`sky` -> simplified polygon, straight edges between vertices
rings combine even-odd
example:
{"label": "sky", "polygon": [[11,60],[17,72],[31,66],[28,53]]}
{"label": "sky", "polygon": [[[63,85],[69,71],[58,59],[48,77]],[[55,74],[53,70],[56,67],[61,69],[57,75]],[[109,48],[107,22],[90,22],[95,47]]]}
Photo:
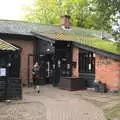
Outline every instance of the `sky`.
{"label": "sky", "polygon": [[114,31],[118,32],[119,34],[120,32],[120,12],[117,12],[116,16],[117,18],[117,20],[112,27]]}
{"label": "sky", "polygon": [[27,4],[27,5],[31,4],[33,0],[0,0],[0,19],[11,20],[21,20],[22,13],[23,14],[24,14],[23,5]]}

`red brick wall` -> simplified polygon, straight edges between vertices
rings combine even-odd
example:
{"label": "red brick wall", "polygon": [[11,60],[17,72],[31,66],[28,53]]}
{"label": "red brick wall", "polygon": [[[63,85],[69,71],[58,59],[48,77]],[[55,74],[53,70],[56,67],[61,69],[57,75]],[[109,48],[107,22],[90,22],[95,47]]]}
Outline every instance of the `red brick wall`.
{"label": "red brick wall", "polygon": [[[26,84],[28,80],[28,56],[29,54],[33,54],[34,52],[34,45],[33,41],[28,40],[30,41],[26,40],[7,40],[7,42],[11,43],[20,47],[21,48],[22,48],[21,56],[21,60],[19,61],[21,61],[20,65],[21,63],[20,72],[20,76],[22,80],[23,81],[21,82]],[[32,62],[29,63],[31,63],[30,66],[34,65],[33,64],[33,60]],[[32,79],[31,77],[30,79]]]}
{"label": "red brick wall", "polygon": [[76,67],[72,69],[72,75],[75,77],[79,77],[78,63],[79,61],[79,49],[75,47],[73,48],[73,52],[72,61],[75,62],[76,62]]}
{"label": "red brick wall", "polygon": [[109,58],[105,58],[105,57],[99,54],[97,54],[96,57],[96,79],[101,81],[102,82],[107,84],[108,88],[108,89],[117,90],[119,89],[120,91],[120,61],[114,60]]}

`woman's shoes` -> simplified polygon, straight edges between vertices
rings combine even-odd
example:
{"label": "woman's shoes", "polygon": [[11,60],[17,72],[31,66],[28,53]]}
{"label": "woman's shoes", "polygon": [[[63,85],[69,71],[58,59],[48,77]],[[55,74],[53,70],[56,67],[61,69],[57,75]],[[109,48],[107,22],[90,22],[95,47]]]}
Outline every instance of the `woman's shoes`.
{"label": "woman's shoes", "polygon": [[36,92],[39,93],[40,93],[40,86],[38,84],[36,87]]}

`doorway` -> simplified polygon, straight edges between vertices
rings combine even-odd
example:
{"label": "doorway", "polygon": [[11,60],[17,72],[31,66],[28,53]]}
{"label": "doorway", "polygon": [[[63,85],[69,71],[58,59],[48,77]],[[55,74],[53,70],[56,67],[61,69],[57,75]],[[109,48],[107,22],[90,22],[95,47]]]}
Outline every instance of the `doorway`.
{"label": "doorway", "polygon": [[92,87],[93,83],[95,79],[95,53],[88,51],[80,49],[79,56],[79,73],[80,79],[85,80],[86,87]]}
{"label": "doorway", "polygon": [[39,76],[43,79],[40,80],[40,83],[41,85],[48,84],[52,83],[53,71],[53,59],[54,61],[53,57],[53,53],[48,54],[42,53],[44,54],[34,55],[32,54],[28,55],[28,86],[31,86],[33,84],[32,73],[32,69],[35,62],[37,61],[41,67],[40,75],[42,76]]}
{"label": "doorway", "polygon": [[71,46],[72,48],[71,42],[67,41],[56,41],[55,44],[55,57],[54,55],[55,68],[53,76],[54,80],[53,78],[53,85],[56,86],[59,84],[61,77],[68,77],[72,75],[72,68],[71,70],[72,66],[72,51]]}

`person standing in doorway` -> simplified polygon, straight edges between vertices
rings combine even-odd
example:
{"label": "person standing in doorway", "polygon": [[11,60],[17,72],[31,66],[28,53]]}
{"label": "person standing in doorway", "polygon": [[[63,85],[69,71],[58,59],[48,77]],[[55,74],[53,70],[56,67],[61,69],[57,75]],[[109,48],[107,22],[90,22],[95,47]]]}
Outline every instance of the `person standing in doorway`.
{"label": "person standing in doorway", "polygon": [[40,64],[39,66],[38,62],[36,62],[33,67],[32,72],[33,78],[33,82],[35,89],[37,92],[38,94],[40,91]]}

